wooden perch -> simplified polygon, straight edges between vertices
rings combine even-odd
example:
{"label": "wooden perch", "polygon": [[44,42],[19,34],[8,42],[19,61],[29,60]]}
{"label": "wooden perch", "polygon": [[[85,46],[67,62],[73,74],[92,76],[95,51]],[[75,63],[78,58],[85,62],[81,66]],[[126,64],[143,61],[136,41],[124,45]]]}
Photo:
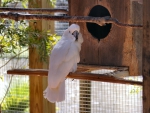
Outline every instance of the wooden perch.
{"label": "wooden perch", "polygon": [[[78,79],[84,80],[97,81],[107,82],[116,83],[125,84],[138,85],[142,85],[143,83],[139,81],[126,80],[121,78],[116,78],[116,77],[104,74],[97,74],[89,73],[89,70],[94,70],[94,68],[92,68],[89,66],[82,66],[80,67],[79,67],[77,72],[75,73],[70,73],[67,77],[67,78]],[[48,76],[48,70],[44,69],[11,69],[13,70],[8,70],[7,73],[8,74],[25,75],[34,76]],[[120,68],[115,68],[120,70],[122,69]],[[127,69],[123,67],[123,70]],[[98,68],[96,65],[96,69]],[[115,69],[114,67],[113,69]]]}
{"label": "wooden perch", "polygon": [[68,13],[67,9],[59,9],[53,8],[55,9],[44,8],[40,9],[42,8],[26,8],[28,9],[22,8],[10,8],[2,7],[4,8],[0,8],[0,12],[1,11],[5,12],[3,11],[17,12],[22,12],[35,13],[55,13],[59,12],[60,13],[64,13],[68,14]]}
{"label": "wooden perch", "polygon": [[117,19],[109,17],[110,16],[102,17],[98,17],[82,16],[54,16],[42,14],[26,14],[16,13],[10,12],[6,13],[2,12],[4,13],[0,13],[0,18],[7,18],[12,19],[17,21],[20,20],[26,20],[24,19],[31,20],[42,20],[40,19],[49,20],[58,21],[73,22],[85,22],[96,23],[101,26],[105,25],[107,23],[112,23],[120,27],[127,27],[140,28],[143,26],[141,25],[125,24],[119,22]]}

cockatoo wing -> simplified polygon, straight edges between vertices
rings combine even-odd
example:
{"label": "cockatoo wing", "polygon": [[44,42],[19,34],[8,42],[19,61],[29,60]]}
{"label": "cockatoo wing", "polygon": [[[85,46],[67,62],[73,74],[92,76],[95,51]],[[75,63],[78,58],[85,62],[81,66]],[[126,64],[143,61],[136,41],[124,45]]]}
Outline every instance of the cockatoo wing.
{"label": "cockatoo wing", "polygon": [[59,83],[63,81],[70,71],[71,71],[74,64],[78,62],[75,60],[79,58],[73,58],[76,57],[74,56],[79,57],[79,52],[75,44],[75,43],[67,41],[68,40],[60,40],[54,48],[51,54],[50,58],[50,62],[49,71],[50,71],[48,76],[49,86],[52,88],[56,88],[59,84]]}

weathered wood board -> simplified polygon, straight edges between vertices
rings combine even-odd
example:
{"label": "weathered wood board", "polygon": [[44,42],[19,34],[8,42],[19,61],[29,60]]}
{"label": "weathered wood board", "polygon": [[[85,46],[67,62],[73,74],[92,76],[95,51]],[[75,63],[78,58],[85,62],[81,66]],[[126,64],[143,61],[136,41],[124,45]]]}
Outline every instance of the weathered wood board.
{"label": "weathered wood board", "polygon": [[148,0],[143,0],[143,58],[142,62],[143,62],[142,68],[143,82],[143,113],[150,113],[150,1]]}
{"label": "weathered wood board", "polygon": [[[77,23],[80,25],[81,29],[81,33],[82,33],[84,38],[84,42],[82,46],[81,55],[81,63],[86,64],[96,64],[104,66],[129,66],[130,75],[139,75],[141,74],[142,56],[141,46],[142,42],[141,43],[142,38],[141,29],[139,30],[131,28],[119,27],[115,25],[112,25],[111,30],[107,36],[103,39],[98,42],[98,40],[94,38],[93,37],[90,32],[88,32],[87,28],[86,23]],[[72,16],[88,16],[90,11],[94,6],[99,5],[100,5],[106,8],[109,12],[112,18],[117,18],[120,22],[124,23],[128,23],[132,24],[133,23],[137,23],[141,24],[141,19],[139,20],[140,22],[137,22],[137,19],[134,18],[142,17],[140,12],[142,7],[138,4],[131,5],[134,3],[129,1],[131,0],[115,0],[115,3],[114,0],[79,0],[73,1],[75,0],[69,0],[69,14]],[[138,15],[137,12],[133,13],[132,11],[138,11]],[[98,31],[101,32],[105,32],[103,31]]]}

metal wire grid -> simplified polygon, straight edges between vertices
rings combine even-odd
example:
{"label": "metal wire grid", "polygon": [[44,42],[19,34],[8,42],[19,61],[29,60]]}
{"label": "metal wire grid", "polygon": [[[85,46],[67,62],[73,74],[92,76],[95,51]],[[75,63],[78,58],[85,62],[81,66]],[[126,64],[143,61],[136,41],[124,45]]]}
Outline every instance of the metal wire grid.
{"label": "metal wire grid", "polygon": [[[12,82],[10,83],[10,87],[8,82],[8,85],[9,89],[8,89],[5,91],[7,92],[3,102],[2,105],[2,113],[28,113],[29,111],[29,82],[28,77],[24,76],[13,76],[12,78],[10,77],[11,78],[9,82]],[[8,90],[8,93],[7,91]]]}
{"label": "metal wire grid", "polygon": [[[103,82],[92,82],[91,101],[91,113],[142,113],[142,90],[141,86],[126,85],[122,84],[107,83]],[[139,91],[137,92],[133,92],[134,89],[137,89],[135,88],[139,88]]]}
{"label": "metal wire grid", "polygon": [[[77,80],[67,79],[66,82],[66,100],[63,102],[56,103],[56,113],[142,113],[142,86],[129,85],[112,83],[103,82],[87,81],[81,80]],[[142,77],[140,76],[136,77],[130,77],[127,79],[137,80],[137,78],[140,82],[142,79]]]}
{"label": "metal wire grid", "polygon": [[21,57],[16,57],[18,58],[10,59],[15,55],[11,54],[7,54],[2,58],[1,56],[0,61],[1,66],[4,65],[6,66],[0,68],[0,75],[1,75],[3,79],[0,82],[0,86],[1,90],[0,95],[0,102],[2,103],[1,108],[2,106],[2,113],[25,113],[29,112],[29,80],[28,76],[18,76],[8,75],[6,74],[8,69],[18,68],[28,68],[28,60],[27,53],[28,55],[27,51],[26,53],[21,55]]}
{"label": "metal wire grid", "polygon": [[72,82],[72,79],[67,79],[66,82],[66,97],[65,101],[58,103],[56,103],[56,113],[79,113],[79,104],[78,106],[79,100],[79,80],[73,80]]}

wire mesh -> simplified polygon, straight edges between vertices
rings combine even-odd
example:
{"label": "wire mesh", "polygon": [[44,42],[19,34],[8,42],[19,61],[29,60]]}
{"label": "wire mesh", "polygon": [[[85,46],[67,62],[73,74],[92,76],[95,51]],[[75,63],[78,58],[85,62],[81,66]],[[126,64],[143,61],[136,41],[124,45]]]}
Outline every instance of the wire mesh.
{"label": "wire mesh", "polygon": [[72,79],[67,79],[66,82],[66,97],[65,101],[58,103],[56,103],[56,113],[79,113],[79,104],[78,106],[79,100],[79,86],[78,88],[79,84],[79,80],[73,80],[72,82]]}
{"label": "wire mesh", "polygon": [[0,58],[0,65],[1,63],[0,70],[0,74],[2,78],[0,81],[0,86],[1,90],[0,95],[0,100],[2,111],[2,113],[28,113],[29,111],[29,80],[28,76],[21,76],[11,75],[7,75],[7,70],[9,69],[18,68],[16,69],[28,68],[28,51],[27,51],[19,57],[13,57],[16,55],[12,54],[8,54],[2,55],[4,56]]}
{"label": "wire mesh", "polygon": [[[89,81],[81,80],[77,80],[71,81],[73,80],[70,79],[66,80],[66,100],[63,102],[57,103],[56,105],[56,109],[57,109],[56,113],[102,113],[142,113],[142,86],[130,85],[121,84],[102,82]],[[130,77],[127,79],[138,80],[142,80],[142,77],[140,76],[136,77]]]}
{"label": "wire mesh", "polygon": [[2,105],[2,113],[28,113],[29,111],[29,85],[28,78],[24,76],[11,76],[11,78],[8,84],[8,85],[5,98],[4,99]]}

